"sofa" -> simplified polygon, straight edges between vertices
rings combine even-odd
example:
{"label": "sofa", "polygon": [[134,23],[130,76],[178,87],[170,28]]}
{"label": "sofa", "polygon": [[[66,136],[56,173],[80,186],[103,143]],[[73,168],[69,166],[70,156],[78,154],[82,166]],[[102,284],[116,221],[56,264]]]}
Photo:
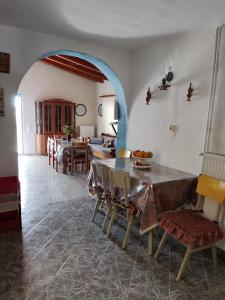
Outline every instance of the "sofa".
{"label": "sofa", "polygon": [[89,140],[89,144],[93,154],[93,157],[102,159],[113,158],[115,157],[116,149],[116,136],[111,135],[102,133],[101,136],[102,137],[94,138],[90,138]]}

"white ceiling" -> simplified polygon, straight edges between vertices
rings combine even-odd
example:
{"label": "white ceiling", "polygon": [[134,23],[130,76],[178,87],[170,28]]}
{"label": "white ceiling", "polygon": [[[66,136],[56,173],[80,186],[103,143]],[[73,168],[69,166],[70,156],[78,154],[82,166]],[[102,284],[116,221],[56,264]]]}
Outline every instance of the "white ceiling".
{"label": "white ceiling", "polygon": [[70,38],[74,38],[89,42],[100,43],[109,46],[131,50],[144,45],[150,39],[157,36],[177,33],[198,28],[214,28],[221,24],[225,23],[225,0],[118,0],[0,0],[0,24],[19,27],[58,35]]}

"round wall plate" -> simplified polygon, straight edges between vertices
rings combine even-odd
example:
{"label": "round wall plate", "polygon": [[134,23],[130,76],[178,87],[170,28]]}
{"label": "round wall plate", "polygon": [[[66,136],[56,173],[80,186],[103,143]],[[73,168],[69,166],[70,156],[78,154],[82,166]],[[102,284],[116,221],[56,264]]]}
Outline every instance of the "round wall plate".
{"label": "round wall plate", "polygon": [[103,115],[103,108],[102,104],[99,104],[98,109],[98,113],[101,118]]}
{"label": "round wall plate", "polygon": [[79,116],[84,116],[86,114],[87,110],[85,105],[83,104],[77,104],[75,107],[75,114]]}

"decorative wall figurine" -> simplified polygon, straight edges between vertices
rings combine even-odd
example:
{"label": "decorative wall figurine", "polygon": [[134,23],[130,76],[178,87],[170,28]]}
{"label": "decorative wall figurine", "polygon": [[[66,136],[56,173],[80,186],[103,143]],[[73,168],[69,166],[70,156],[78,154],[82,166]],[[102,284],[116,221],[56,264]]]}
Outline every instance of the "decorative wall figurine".
{"label": "decorative wall figurine", "polygon": [[163,78],[162,81],[161,85],[159,87],[160,90],[169,90],[170,89],[170,85],[168,84],[167,83],[166,78]]}
{"label": "decorative wall figurine", "polygon": [[169,90],[170,88],[170,84],[168,83],[172,81],[174,76],[172,71],[172,67],[170,65],[169,70],[170,71],[166,71],[166,73],[164,77],[162,78],[162,82],[160,86],[159,87],[160,90]]}
{"label": "decorative wall figurine", "polygon": [[4,91],[2,87],[0,87],[0,116],[4,116],[5,115],[4,106]]}
{"label": "decorative wall figurine", "polygon": [[151,99],[152,96],[150,91],[150,87],[149,86],[147,93],[146,99],[146,103],[148,106]]}
{"label": "decorative wall figurine", "polygon": [[10,73],[10,54],[8,53],[0,52],[0,72],[3,73]]}
{"label": "decorative wall figurine", "polygon": [[171,82],[172,81],[174,76],[172,71],[172,67],[170,65],[169,70],[168,72],[166,69],[166,80],[167,82]]}
{"label": "decorative wall figurine", "polygon": [[191,101],[191,99],[193,92],[192,83],[190,82],[188,90],[187,97],[186,101]]}

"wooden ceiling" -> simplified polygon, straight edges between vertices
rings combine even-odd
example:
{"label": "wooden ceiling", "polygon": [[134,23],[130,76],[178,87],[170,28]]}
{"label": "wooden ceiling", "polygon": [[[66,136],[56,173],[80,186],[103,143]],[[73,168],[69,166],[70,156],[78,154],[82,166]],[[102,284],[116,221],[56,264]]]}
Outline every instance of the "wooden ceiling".
{"label": "wooden ceiling", "polygon": [[66,55],[55,55],[53,56],[47,57],[42,59],[41,61],[46,64],[51,65],[57,68],[61,69],[65,71],[82,77],[95,82],[103,83],[107,79],[103,73],[97,68],[92,64],[84,60],[79,58]]}

